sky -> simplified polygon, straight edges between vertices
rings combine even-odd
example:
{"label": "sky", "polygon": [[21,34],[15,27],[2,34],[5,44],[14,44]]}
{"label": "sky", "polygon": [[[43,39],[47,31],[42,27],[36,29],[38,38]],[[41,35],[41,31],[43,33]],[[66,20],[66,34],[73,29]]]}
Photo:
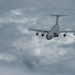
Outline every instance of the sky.
{"label": "sky", "polygon": [[39,29],[51,29],[51,28],[55,23],[55,17],[48,16],[51,14],[60,14],[69,15],[65,17],[59,19],[59,22],[60,30],[75,30],[75,0],[0,0],[0,75],[75,75],[75,38],[75,34],[73,33],[66,34],[68,35],[64,38],[62,33],[58,38],[54,38],[51,40],[46,40],[46,37],[41,37],[41,32],[37,38],[36,34],[35,36],[36,32],[33,32],[29,31],[28,27]]}

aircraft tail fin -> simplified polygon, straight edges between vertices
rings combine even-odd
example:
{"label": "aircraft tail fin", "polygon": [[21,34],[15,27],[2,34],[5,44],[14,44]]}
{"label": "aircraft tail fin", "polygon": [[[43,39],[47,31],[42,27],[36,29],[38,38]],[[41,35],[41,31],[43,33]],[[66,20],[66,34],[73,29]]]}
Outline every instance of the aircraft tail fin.
{"label": "aircraft tail fin", "polygon": [[52,14],[52,15],[49,16],[55,16],[56,18],[56,25],[58,25],[58,23],[59,17],[69,16],[67,15],[61,15],[57,14],[57,15]]}

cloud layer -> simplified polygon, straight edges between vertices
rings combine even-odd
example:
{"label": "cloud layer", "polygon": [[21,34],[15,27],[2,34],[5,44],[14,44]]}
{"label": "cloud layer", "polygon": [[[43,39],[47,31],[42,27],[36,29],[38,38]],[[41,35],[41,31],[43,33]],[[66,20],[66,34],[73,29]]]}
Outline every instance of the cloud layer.
{"label": "cloud layer", "polygon": [[[47,38],[45,37],[41,37],[41,32],[38,37],[35,34],[35,32],[32,32],[27,29],[30,27],[31,27],[39,29],[51,29],[51,28],[55,23],[55,18],[49,16],[50,13],[53,14],[51,13],[69,14],[73,16],[68,16],[68,18],[60,18],[59,23],[61,31],[62,30],[68,30],[66,29],[74,30],[74,22],[75,18],[74,15],[75,11],[72,11],[75,9],[74,6],[75,1],[73,0],[62,0],[64,1],[55,0],[49,1],[51,0],[37,0],[22,0],[14,1],[16,0],[11,1],[7,0],[6,1],[2,0],[0,5],[3,8],[0,8],[1,9],[0,16],[0,65],[2,65],[0,69],[0,74],[3,75],[8,74],[10,75],[12,73],[15,75],[32,75],[30,74],[34,75],[55,75],[74,75],[75,73],[75,65],[74,67],[75,59],[75,39],[75,35],[72,33],[66,35],[68,36],[64,38],[62,33],[59,37],[60,38],[55,38],[49,41],[45,39]],[[5,69],[7,68],[8,70]],[[14,69],[15,67],[15,71]],[[33,73],[34,71],[34,74]]]}
{"label": "cloud layer", "polygon": [[[14,62],[14,63],[21,63],[27,65],[30,68],[34,69],[38,71],[37,69],[41,69],[41,72],[42,70],[45,70],[45,72],[48,72],[47,75],[48,73],[52,73],[52,74],[61,74],[61,73],[64,73],[62,75],[70,74],[68,74],[75,71],[71,71],[72,68],[74,70],[74,67],[72,63],[74,63],[74,56],[75,56],[75,54],[74,53],[75,51],[74,51],[75,37],[74,34],[71,33],[70,34],[67,34],[67,37],[66,38],[63,37],[63,34],[61,34],[59,38],[55,38],[49,41],[47,41],[45,37],[42,37],[40,35],[38,37],[35,36],[35,33],[28,30],[29,27],[34,27],[34,28],[37,28],[37,27],[41,29],[45,29],[46,28],[46,29],[53,26],[52,25],[54,24],[53,20],[50,22],[51,19],[50,18],[49,16],[45,16],[45,17],[42,16],[47,15],[44,12],[39,12],[39,13],[35,14],[35,12],[38,10],[33,8],[29,8],[25,10],[24,9],[15,9],[15,10],[12,10],[7,13],[0,18],[0,23],[1,25],[0,25],[0,40],[1,42],[0,42],[0,61],[4,61],[10,63]],[[48,24],[49,26],[45,25],[45,24]],[[29,14],[28,12],[30,12]],[[31,16],[30,14],[32,14]],[[50,26],[49,24],[51,24]],[[30,75],[30,74],[27,74]],[[65,65],[67,65],[65,66]],[[73,60],[72,60],[73,59]],[[72,65],[71,65],[72,64]],[[37,75],[38,75],[38,74]]]}

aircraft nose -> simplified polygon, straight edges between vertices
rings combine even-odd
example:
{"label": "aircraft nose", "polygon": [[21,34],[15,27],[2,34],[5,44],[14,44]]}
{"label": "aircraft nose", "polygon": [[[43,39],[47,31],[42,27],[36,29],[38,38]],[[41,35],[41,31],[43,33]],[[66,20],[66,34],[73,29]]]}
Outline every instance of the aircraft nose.
{"label": "aircraft nose", "polygon": [[53,38],[54,37],[52,37],[47,34],[46,37],[47,40],[49,40]]}

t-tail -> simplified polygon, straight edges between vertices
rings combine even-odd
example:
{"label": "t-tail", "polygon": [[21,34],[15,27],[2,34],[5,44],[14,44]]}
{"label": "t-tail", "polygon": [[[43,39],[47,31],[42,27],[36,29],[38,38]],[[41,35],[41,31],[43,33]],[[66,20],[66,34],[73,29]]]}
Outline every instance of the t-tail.
{"label": "t-tail", "polygon": [[67,15],[62,15],[56,14],[58,15],[49,15],[51,16],[55,16],[56,18],[56,25],[58,25],[59,16],[60,17],[69,16]]}

